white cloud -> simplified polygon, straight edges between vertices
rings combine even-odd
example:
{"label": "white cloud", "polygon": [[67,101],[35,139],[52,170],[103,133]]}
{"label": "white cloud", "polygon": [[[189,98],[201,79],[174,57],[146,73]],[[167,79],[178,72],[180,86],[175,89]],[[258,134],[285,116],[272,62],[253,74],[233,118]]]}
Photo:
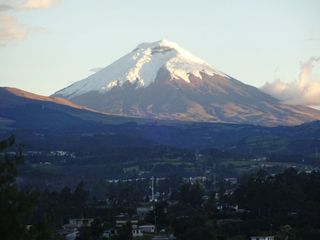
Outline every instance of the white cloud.
{"label": "white cloud", "polygon": [[18,11],[23,10],[29,11],[35,9],[39,9],[50,8],[60,0],[0,0],[0,46],[3,46],[11,42],[20,41],[26,38],[29,33],[41,33],[46,32],[46,29],[42,27],[32,26],[27,26],[20,23],[15,16],[14,13]]}
{"label": "white cloud", "polygon": [[26,9],[34,9],[49,8],[51,7],[59,1],[57,0],[26,0],[22,7]]}
{"label": "white cloud", "polygon": [[312,74],[314,69],[314,65],[318,62],[320,62],[320,57],[312,57],[307,61],[301,64],[301,68],[298,79],[289,83],[281,81],[282,80],[278,79],[271,83],[266,83],[262,88],[263,91],[289,104],[298,104],[312,106],[320,106],[320,76],[314,77]]}
{"label": "white cloud", "polygon": [[14,16],[12,16],[4,14],[0,14],[0,45],[4,45],[8,43],[8,42],[17,41],[24,39],[27,35],[27,33],[26,29],[19,24]]}

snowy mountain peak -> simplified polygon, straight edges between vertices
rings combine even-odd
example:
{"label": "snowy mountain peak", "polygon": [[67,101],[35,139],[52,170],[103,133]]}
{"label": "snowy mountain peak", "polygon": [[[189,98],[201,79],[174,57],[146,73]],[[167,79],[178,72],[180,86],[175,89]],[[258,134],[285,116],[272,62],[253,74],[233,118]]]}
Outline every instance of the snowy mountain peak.
{"label": "snowy mountain peak", "polygon": [[140,44],[137,46],[136,51],[140,50],[144,50],[151,49],[153,53],[167,52],[171,51],[175,52],[175,54],[185,58],[192,62],[207,65],[209,66],[205,61],[195,56],[178,45],[177,43],[169,41],[165,39],[162,39],[162,40],[154,42],[148,42]]}
{"label": "snowy mountain peak", "polygon": [[154,48],[158,48],[165,47],[175,49],[179,49],[180,47],[177,43],[169,41],[165,39],[160,40],[155,42],[146,42],[142,43],[137,46],[138,49]]}
{"label": "snowy mountain peak", "polygon": [[56,94],[70,99],[71,98],[85,93],[94,91],[103,92],[107,92],[115,87],[120,86],[127,82],[134,84],[137,88],[146,87],[153,83],[156,80],[159,70],[165,68],[173,79],[180,79],[190,83],[190,74],[200,79],[204,73],[211,76],[216,75],[227,77],[229,77],[223,73],[218,71],[201,59],[193,55],[179,46],[178,44],[167,40],[161,40],[159,41],[139,44],[134,50],[100,71],[92,75],[87,78],[77,82],[66,88],[59,91]]}

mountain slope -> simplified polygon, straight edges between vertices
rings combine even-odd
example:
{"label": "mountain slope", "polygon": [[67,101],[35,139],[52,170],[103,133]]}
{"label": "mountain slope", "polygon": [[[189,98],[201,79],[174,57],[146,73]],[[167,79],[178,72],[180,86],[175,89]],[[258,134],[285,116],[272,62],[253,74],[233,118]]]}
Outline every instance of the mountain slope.
{"label": "mountain slope", "polygon": [[113,116],[99,113],[84,107],[80,106],[69,101],[68,100],[54,97],[47,97],[38,95],[14,88],[4,88],[0,87],[0,129],[8,128],[27,129],[68,129],[85,127],[83,128],[94,128],[101,124],[108,123],[123,123],[132,121],[132,119],[118,116]]}
{"label": "mountain slope", "polygon": [[245,123],[265,125],[293,125],[313,120],[320,119],[320,112],[306,107],[287,105],[251,86],[245,84],[217,70],[202,60],[194,56],[174,43],[163,40],[157,42],[140,44],[136,49],[100,71],[55,93],[54,96],[70,99],[74,102],[103,112],[128,116],[173,120],[221,122],[234,123]]}
{"label": "mountain slope", "polygon": [[2,107],[21,104],[23,102],[27,100],[31,102],[31,101],[35,101],[49,102],[63,105],[78,109],[87,109],[86,107],[80,106],[74,103],[63,98],[53,97],[48,97],[39,95],[24,91],[20,89],[7,87],[1,87],[0,90],[0,107]]}

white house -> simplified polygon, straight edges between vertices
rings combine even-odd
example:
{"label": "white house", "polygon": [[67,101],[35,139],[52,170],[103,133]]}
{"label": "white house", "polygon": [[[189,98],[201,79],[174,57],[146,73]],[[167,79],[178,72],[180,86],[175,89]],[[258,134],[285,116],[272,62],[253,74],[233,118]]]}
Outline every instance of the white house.
{"label": "white house", "polygon": [[132,229],[132,236],[133,238],[138,237],[144,236],[143,235],[142,231],[138,228],[134,229]]}
{"label": "white house", "polygon": [[140,225],[139,228],[143,233],[154,233],[155,231],[155,225],[149,224],[147,225]]}
{"label": "white house", "polygon": [[134,218],[130,218],[127,214],[121,214],[116,217],[116,228],[121,228],[127,224],[127,223],[131,223],[132,231],[132,235],[135,239],[135,237],[139,237],[143,236],[143,232],[138,228],[138,219]]}
{"label": "white house", "polygon": [[249,240],[274,240],[274,236],[253,236],[249,238],[251,239]]}
{"label": "white house", "polygon": [[119,218],[117,219],[116,220],[116,227],[119,228],[123,227],[124,226],[129,222],[130,222],[133,229],[138,227],[138,221],[137,219],[121,218],[121,219]]}
{"label": "white house", "polygon": [[118,235],[118,233],[116,229],[107,229],[109,230],[105,230],[102,235],[102,237],[108,239]]}
{"label": "white house", "polygon": [[78,231],[75,231],[70,233],[66,235],[65,234],[65,239],[68,240],[75,240],[77,237],[79,233]]}
{"label": "white house", "polygon": [[74,228],[79,228],[84,226],[88,227],[91,226],[91,225],[94,220],[93,218],[81,218],[77,219],[69,219],[69,226],[76,227]]}

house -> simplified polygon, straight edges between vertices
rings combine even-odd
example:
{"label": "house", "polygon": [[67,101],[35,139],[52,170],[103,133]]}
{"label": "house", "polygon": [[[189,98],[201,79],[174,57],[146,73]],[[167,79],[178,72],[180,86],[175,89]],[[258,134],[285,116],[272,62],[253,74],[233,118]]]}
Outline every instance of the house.
{"label": "house", "polygon": [[78,231],[73,231],[73,232],[66,234],[65,237],[66,240],[75,240],[77,237],[79,233]]}
{"label": "house", "polygon": [[76,232],[80,227],[87,227],[91,226],[91,225],[94,220],[93,218],[80,218],[76,219],[69,219],[69,223],[62,226],[62,230],[61,231],[62,235],[66,235],[67,234]]}
{"label": "house", "polygon": [[155,231],[155,225],[149,224],[147,225],[140,225],[139,228],[143,233],[154,233]]}
{"label": "house", "polygon": [[274,240],[274,236],[253,236],[249,238],[251,239],[249,240]]}
{"label": "house", "polygon": [[169,235],[161,235],[153,237],[152,240],[175,240],[176,238],[171,234],[172,235],[167,236]]}
{"label": "house", "polygon": [[132,228],[132,235],[135,239],[135,237],[139,237],[143,236],[143,233],[140,228],[139,230],[138,223],[138,219],[134,218],[131,218],[127,215],[129,214],[121,214],[116,217],[116,228],[118,228],[118,229],[123,227],[127,224],[130,223]]}
{"label": "house", "polygon": [[144,219],[147,214],[153,210],[153,206],[151,205],[147,205],[145,206],[140,206],[136,208],[136,212],[137,214],[139,219]]}
{"label": "house", "polygon": [[238,183],[238,179],[236,178],[231,177],[229,178],[224,178],[224,181],[231,184],[232,185],[234,185]]}
{"label": "house", "polygon": [[156,236],[151,239],[153,240],[170,240],[170,238],[166,236]]}
{"label": "house", "polygon": [[134,228],[136,229],[132,229],[132,236],[133,238],[138,237],[142,237],[143,236],[143,232],[138,228]]}
{"label": "house", "polygon": [[109,230],[105,230],[102,235],[102,237],[107,239],[112,238],[113,238],[113,237],[118,235],[118,233],[116,229],[107,229]]}
{"label": "house", "polygon": [[69,219],[69,227],[79,228],[84,226],[88,227],[91,226],[91,225],[94,220],[93,218],[81,218],[77,219]]}
{"label": "house", "polygon": [[[103,239],[112,239],[116,236],[118,236],[118,230],[116,229],[108,229],[110,230],[105,230],[102,235]],[[132,228],[132,237],[134,238],[138,237],[142,237],[143,236],[143,232],[138,228],[134,228],[133,230]]]}
{"label": "house", "polygon": [[131,223],[132,229],[134,229],[138,228],[138,220],[139,219],[131,218],[126,214],[121,214],[116,217],[116,228],[120,228],[124,226],[129,222]]}

